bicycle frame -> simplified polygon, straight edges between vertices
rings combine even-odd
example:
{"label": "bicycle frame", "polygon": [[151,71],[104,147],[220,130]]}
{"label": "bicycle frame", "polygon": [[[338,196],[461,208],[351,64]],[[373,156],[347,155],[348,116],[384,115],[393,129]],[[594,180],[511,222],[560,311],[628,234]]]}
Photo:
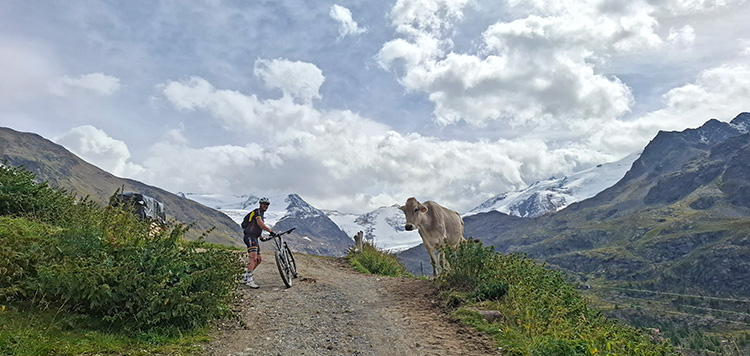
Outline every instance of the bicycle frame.
{"label": "bicycle frame", "polygon": [[275,243],[273,243],[275,251],[274,251],[276,263],[283,282],[287,288],[290,288],[292,284],[292,279],[298,277],[297,266],[293,255],[287,243],[283,240],[282,236],[291,233],[295,228],[290,229],[290,230],[273,235],[267,238],[262,238],[261,241],[267,241],[273,239]]}

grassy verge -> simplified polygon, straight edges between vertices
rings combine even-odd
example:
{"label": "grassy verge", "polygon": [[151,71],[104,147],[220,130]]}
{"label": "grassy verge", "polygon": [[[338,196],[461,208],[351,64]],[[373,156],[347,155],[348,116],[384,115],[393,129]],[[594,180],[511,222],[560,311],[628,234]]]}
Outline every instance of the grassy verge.
{"label": "grassy verge", "polygon": [[187,241],[183,238],[190,227],[174,223],[154,228],[153,221],[139,220],[132,212],[112,207],[103,207],[84,199],[77,199],[66,192],[35,181],[33,174],[22,169],[0,165],[0,355],[74,355],[85,354],[148,355],[153,354],[182,355],[201,354],[200,347],[192,346],[204,340],[212,320],[232,316],[230,305],[243,267],[233,250],[201,242]]}
{"label": "grassy verge", "polygon": [[370,244],[365,242],[361,251],[350,250],[347,256],[352,267],[356,270],[362,273],[383,275],[388,276],[403,276],[410,275],[403,264],[399,261],[395,254],[380,250]]}
{"label": "grassy verge", "polygon": [[[493,336],[506,355],[676,355],[670,343],[653,330],[637,329],[607,318],[590,306],[577,289],[558,272],[549,269],[524,256],[494,253],[492,247],[486,247],[479,243],[467,243],[460,246],[457,251],[445,251],[451,268],[439,276],[439,280],[445,291],[441,294],[448,304],[457,308],[453,315],[466,323]],[[491,322],[480,315],[479,310],[498,312]]]}
{"label": "grassy verge", "polygon": [[131,334],[120,331],[110,330],[87,317],[55,309],[37,310],[21,310],[17,308],[0,308],[0,354],[5,355],[174,355],[201,355],[203,350],[195,344],[208,341],[207,329],[203,328],[171,335],[154,331]]}

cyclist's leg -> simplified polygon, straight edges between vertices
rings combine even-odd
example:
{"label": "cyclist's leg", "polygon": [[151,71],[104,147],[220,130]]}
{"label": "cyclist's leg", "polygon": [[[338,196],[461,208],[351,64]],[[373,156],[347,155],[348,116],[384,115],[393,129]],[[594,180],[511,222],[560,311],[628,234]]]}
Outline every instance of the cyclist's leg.
{"label": "cyclist's leg", "polygon": [[253,276],[255,268],[260,264],[261,260],[260,251],[260,247],[258,241],[258,237],[248,237],[244,239],[247,246],[248,256],[248,260],[246,277],[246,281],[248,285],[256,286],[253,280]]}
{"label": "cyclist's leg", "polygon": [[242,278],[242,282],[246,282],[249,275],[250,267],[250,259],[251,261],[250,254],[251,250],[250,248],[251,246],[249,238],[246,236],[243,237],[243,242],[245,243],[248,254],[248,259],[247,268],[245,273]]}
{"label": "cyclist's leg", "polygon": [[256,267],[260,264],[260,247],[257,236],[252,236],[248,238],[246,240],[248,255],[248,272],[252,273]]}

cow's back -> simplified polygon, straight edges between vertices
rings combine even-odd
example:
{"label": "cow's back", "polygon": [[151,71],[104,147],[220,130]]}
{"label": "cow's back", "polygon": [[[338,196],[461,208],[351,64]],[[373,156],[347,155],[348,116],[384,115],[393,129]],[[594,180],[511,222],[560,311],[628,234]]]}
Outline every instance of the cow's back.
{"label": "cow's back", "polygon": [[428,214],[432,212],[431,218],[441,222],[445,229],[446,234],[447,244],[451,246],[455,246],[463,240],[464,222],[458,213],[442,206],[434,201],[428,201],[424,203],[428,208]]}

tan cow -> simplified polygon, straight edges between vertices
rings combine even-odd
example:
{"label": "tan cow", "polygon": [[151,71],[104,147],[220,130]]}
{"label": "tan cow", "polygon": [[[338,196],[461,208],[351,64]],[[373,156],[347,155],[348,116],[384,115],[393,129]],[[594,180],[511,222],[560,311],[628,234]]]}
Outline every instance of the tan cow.
{"label": "tan cow", "polygon": [[439,248],[443,246],[457,247],[459,243],[463,242],[464,222],[458,213],[452,210],[446,208],[433,201],[427,201],[421,204],[413,196],[407,200],[405,205],[399,208],[406,214],[406,221],[405,230],[410,231],[417,229],[423,241],[424,246],[429,255],[433,271],[433,276],[437,276],[438,272],[437,268],[447,267],[444,254],[439,252]]}

